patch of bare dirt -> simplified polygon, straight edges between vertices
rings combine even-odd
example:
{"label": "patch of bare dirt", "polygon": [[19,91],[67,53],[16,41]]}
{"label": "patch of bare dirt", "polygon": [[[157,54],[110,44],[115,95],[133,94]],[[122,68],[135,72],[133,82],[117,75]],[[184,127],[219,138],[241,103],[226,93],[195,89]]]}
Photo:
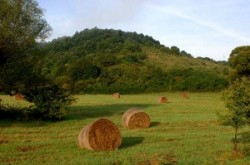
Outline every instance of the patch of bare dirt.
{"label": "patch of bare dirt", "polygon": [[33,146],[27,145],[29,146],[21,146],[16,148],[17,151],[24,152],[34,151],[42,148],[46,146],[47,145]]}
{"label": "patch of bare dirt", "polygon": [[4,139],[0,139],[0,144],[5,144],[9,142],[8,140]]}

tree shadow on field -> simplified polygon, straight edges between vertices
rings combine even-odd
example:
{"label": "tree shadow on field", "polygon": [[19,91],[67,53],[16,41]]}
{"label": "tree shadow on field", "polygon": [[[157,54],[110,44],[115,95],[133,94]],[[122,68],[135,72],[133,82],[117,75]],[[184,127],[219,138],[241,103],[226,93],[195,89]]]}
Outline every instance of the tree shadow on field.
{"label": "tree shadow on field", "polygon": [[145,137],[123,137],[122,139],[122,143],[120,147],[118,148],[123,149],[134,146],[138,144],[141,144],[143,142],[144,138]]}
{"label": "tree shadow on field", "polygon": [[240,142],[243,144],[243,148],[244,152],[246,155],[250,155],[250,131],[245,131],[247,132],[243,132],[239,135],[241,135]]}
{"label": "tree shadow on field", "polygon": [[147,107],[154,106],[156,105],[152,104],[111,104],[109,105],[91,106],[72,106],[69,108],[67,116],[64,118],[67,120],[75,119],[79,120],[87,118],[93,118],[109,116],[117,114],[119,115],[123,115],[124,112],[131,108],[135,108],[134,107],[138,108],[142,110]]}
{"label": "tree shadow on field", "polygon": [[30,128],[35,127],[43,127],[48,125],[54,121],[48,121],[36,120],[38,121],[34,120],[27,121],[17,120],[8,119],[4,119],[0,121],[0,127],[1,127],[5,128],[3,127],[19,126]]}
{"label": "tree shadow on field", "polygon": [[151,122],[150,125],[150,127],[155,127],[161,124],[160,122]]}

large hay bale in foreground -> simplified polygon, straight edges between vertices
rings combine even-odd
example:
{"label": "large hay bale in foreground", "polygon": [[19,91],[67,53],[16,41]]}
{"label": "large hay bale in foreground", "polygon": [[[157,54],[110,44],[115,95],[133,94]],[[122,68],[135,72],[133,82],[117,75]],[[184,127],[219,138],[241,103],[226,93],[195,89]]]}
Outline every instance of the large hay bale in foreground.
{"label": "large hay bale in foreground", "polygon": [[136,108],[132,108],[132,109],[127,110],[124,114],[122,118],[122,122],[124,127],[129,129],[140,128],[146,128],[150,126],[150,119],[149,115],[142,111]]}
{"label": "large hay bale in foreground", "polygon": [[168,101],[167,97],[163,96],[161,96],[158,100],[159,103],[167,103]]}
{"label": "large hay bale in foreground", "polygon": [[78,136],[78,142],[81,148],[86,148],[86,149],[99,151],[104,150],[113,150],[117,148],[121,145],[122,139],[121,133],[114,123],[106,119],[99,119],[84,127],[80,132]]}
{"label": "large hay bale in foreground", "polygon": [[114,93],[113,96],[113,98],[120,98],[120,94],[118,93]]}

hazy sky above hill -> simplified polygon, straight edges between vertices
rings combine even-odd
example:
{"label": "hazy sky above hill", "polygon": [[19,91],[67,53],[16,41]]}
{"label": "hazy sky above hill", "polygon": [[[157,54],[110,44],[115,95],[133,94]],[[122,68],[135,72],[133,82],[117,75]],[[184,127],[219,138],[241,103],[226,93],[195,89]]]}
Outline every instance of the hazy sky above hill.
{"label": "hazy sky above hill", "polygon": [[77,31],[81,31],[87,28],[94,28],[92,27],[118,29],[140,33],[151,36],[166,46],[170,47],[174,45],[194,56],[208,57],[217,60],[227,60],[231,51],[237,46],[250,45],[250,0],[159,0],[38,0],[39,6],[45,10],[45,18],[54,30],[49,40],[64,36],[71,36]]}

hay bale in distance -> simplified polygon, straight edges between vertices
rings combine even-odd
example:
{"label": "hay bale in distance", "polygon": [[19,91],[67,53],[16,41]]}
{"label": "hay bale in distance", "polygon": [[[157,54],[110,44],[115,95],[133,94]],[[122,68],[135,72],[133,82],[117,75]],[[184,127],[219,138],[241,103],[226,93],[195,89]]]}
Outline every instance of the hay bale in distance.
{"label": "hay bale in distance", "polygon": [[161,96],[158,100],[159,103],[167,103],[168,101],[167,97],[163,96]]}
{"label": "hay bale in distance", "polygon": [[121,145],[122,141],[122,138],[120,130],[118,129],[114,123],[106,119],[98,119],[92,123],[83,127],[78,136],[78,142],[81,148],[85,148],[91,150],[101,151],[106,150],[113,150],[117,148]]}
{"label": "hay bale in distance", "polygon": [[133,108],[128,110],[123,114],[122,121],[124,127],[129,129],[142,128],[148,128],[150,125],[150,119],[149,115],[142,111],[136,108]]}
{"label": "hay bale in distance", "polygon": [[17,100],[23,100],[24,98],[24,97],[21,93],[17,93],[14,95],[14,99]]}
{"label": "hay bale in distance", "polygon": [[189,97],[189,93],[186,91],[182,93],[182,97],[186,99],[187,99],[191,98]]}
{"label": "hay bale in distance", "polygon": [[113,96],[113,98],[120,98],[120,94],[118,93],[114,93]]}

